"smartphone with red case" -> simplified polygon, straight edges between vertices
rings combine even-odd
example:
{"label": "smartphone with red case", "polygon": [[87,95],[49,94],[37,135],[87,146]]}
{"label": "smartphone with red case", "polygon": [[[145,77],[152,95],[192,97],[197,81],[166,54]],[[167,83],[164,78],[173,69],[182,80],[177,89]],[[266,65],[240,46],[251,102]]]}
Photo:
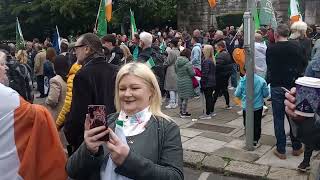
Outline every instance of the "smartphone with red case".
{"label": "smartphone with red case", "polygon": [[[106,118],[106,109],[105,105],[88,105],[88,111],[89,119],[90,129],[101,126],[109,127],[108,126]],[[109,134],[107,134],[107,135],[99,139],[99,141],[108,141],[109,139]]]}

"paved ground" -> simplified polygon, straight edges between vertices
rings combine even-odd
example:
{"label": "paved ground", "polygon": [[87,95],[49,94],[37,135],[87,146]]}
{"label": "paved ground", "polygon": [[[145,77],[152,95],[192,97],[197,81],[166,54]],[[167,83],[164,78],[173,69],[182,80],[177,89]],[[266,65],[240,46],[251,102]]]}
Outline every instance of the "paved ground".
{"label": "paved ground", "polygon": [[215,173],[204,171],[196,170],[189,168],[185,167],[184,169],[184,173],[185,179],[183,180],[250,180],[248,179],[231,176],[227,174],[223,175],[224,174]]}
{"label": "paved ground", "polygon": [[[185,180],[207,179],[236,180],[234,176],[255,179],[294,179],[301,180],[314,179],[318,180],[320,155],[316,152],[312,158],[312,168],[311,173],[299,173],[296,168],[303,158],[303,154],[298,157],[291,155],[292,150],[290,146],[290,139],[287,140],[287,160],[281,160],[274,156],[272,151],[276,142],[274,135],[272,112],[271,108],[262,121],[262,135],[259,146],[253,151],[246,151],[244,148],[245,140],[242,116],[237,114],[241,107],[234,106],[231,110],[224,109],[225,105],[224,97],[219,98],[215,107],[216,116],[209,120],[199,120],[198,117],[202,114],[205,107],[200,100],[195,98],[189,101],[188,111],[192,114],[192,118],[181,119],[179,116],[179,108],[167,110],[163,108],[163,110],[166,114],[171,116],[180,128],[181,136],[184,152],[184,162],[187,167],[192,167],[185,169]],[[44,99],[36,99],[35,103],[43,105]],[[285,125],[288,133],[288,124],[286,121]],[[229,175],[226,177],[220,175],[222,174]],[[234,99],[232,95],[230,99]]]}
{"label": "paved ground", "polygon": [[[203,112],[205,107],[202,103],[201,99],[195,99],[190,100],[188,111],[192,114],[192,118],[184,119],[179,118],[179,109],[172,109],[168,110],[164,109],[164,112],[174,118],[175,121],[180,127],[181,136],[184,150],[184,160],[185,164],[196,169],[205,169],[212,172],[221,172],[227,174],[235,175],[243,177],[249,177],[255,179],[302,179],[315,179],[319,171],[319,156],[316,151],[313,156],[312,171],[307,173],[301,173],[297,171],[297,167],[303,158],[303,154],[298,157],[291,155],[292,151],[290,139],[287,140],[287,160],[279,160],[273,153],[275,146],[276,140],[274,136],[274,132],[272,112],[270,102],[266,102],[270,109],[262,121],[262,135],[259,146],[253,151],[249,151],[245,150],[245,140],[243,122],[243,118],[236,113],[241,109],[235,105],[231,110],[226,110],[224,98],[220,96],[215,107],[216,116],[209,120],[199,120],[198,118]],[[286,134],[289,134],[289,127],[288,122],[285,122]],[[232,95],[230,99],[234,99]]]}

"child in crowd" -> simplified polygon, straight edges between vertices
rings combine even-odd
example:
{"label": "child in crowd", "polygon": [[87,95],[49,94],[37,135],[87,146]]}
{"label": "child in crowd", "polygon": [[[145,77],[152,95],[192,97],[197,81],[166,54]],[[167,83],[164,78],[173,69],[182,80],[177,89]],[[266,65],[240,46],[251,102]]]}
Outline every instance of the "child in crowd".
{"label": "child in crowd", "polygon": [[192,68],[192,64],[190,62],[191,51],[188,49],[184,49],[180,54],[175,64],[175,70],[177,74],[177,84],[179,100],[180,112],[180,117],[182,118],[189,117],[192,115],[187,112],[187,109],[188,99],[192,98],[195,95],[192,82],[192,78],[195,74],[195,73]]}
{"label": "child in crowd", "polygon": [[[259,140],[261,136],[261,123],[264,100],[264,98],[265,98],[269,96],[269,92],[266,81],[261,77],[254,73],[254,146],[257,146]],[[246,117],[246,80],[247,80],[246,76],[242,77],[236,90],[234,94],[237,97],[241,99],[243,111],[243,117],[244,121],[243,122],[245,127]]]}

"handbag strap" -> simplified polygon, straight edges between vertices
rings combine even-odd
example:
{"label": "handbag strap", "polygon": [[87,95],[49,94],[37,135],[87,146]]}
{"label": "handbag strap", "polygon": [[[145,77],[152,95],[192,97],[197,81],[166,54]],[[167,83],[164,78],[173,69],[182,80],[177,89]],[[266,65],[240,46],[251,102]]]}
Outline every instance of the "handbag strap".
{"label": "handbag strap", "polygon": [[155,118],[157,122],[158,140],[158,159],[157,164],[160,164],[161,155],[162,151],[162,149],[164,142],[163,143],[164,139],[164,126],[163,121],[162,119],[158,119],[157,117],[153,115],[154,119]]}

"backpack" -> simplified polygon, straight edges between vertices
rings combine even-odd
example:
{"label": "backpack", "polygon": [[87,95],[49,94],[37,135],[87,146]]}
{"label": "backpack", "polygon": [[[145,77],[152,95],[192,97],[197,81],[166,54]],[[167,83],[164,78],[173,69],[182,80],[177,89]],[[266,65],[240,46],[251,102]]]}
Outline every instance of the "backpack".
{"label": "backpack", "polygon": [[165,56],[164,56],[158,52],[153,49],[151,55],[151,56],[154,61],[155,65],[152,69],[155,74],[159,84],[160,90],[164,90],[165,74],[165,68],[163,64],[165,60]]}
{"label": "backpack", "polygon": [[23,97],[26,100],[32,103],[34,98],[32,90],[32,83],[31,76],[29,71],[31,68],[26,64],[22,64],[15,60],[11,60],[7,63],[8,69],[9,87],[10,87],[19,93],[19,95]]}

